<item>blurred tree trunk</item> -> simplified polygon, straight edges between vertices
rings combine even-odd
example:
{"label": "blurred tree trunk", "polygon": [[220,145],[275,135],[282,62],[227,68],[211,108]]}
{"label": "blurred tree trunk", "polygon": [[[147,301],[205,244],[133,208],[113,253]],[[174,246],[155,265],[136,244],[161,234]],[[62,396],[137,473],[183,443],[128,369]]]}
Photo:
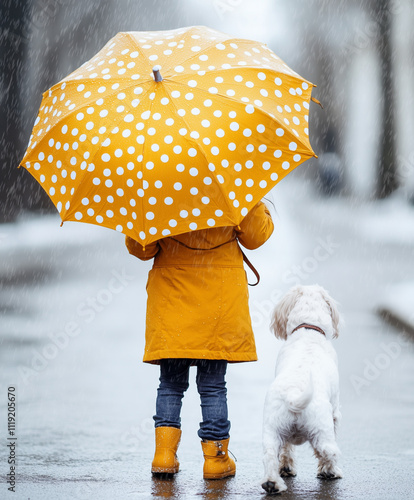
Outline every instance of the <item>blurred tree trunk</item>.
{"label": "blurred tree trunk", "polygon": [[381,65],[381,79],[383,102],[383,117],[381,125],[382,130],[380,140],[380,155],[378,169],[377,198],[384,198],[390,195],[397,187],[395,124],[394,108],[395,110],[394,87],[392,35],[392,0],[377,0],[374,7],[377,12],[378,32],[379,36],[378,43]]}
{"label": "blurred tree trunk", "polygon": [[0,85],[1,92],[0,97],[0,142],[1,152],[0,175],[0,200],[1,206],[0,221],[10,220],[17,214],[21,200],[18,187],[18,181],[20,173],[17,168],[23,154],[23,150],[21,126],[21,87],[23,80],[23,66],[28,40],[28,22],[30,7],[30,0],[2,0],[0,4]]}

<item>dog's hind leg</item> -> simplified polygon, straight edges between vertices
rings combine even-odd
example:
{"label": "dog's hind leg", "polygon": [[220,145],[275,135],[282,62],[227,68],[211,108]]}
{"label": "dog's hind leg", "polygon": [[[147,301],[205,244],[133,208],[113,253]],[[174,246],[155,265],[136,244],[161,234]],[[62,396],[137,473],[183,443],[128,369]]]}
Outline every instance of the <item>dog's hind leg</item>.
{"label": "dog's hind leg", "polygon": [[292,444],[286,443],[282,448],[280,453],[279,468],[280,475],[283,477],[287,477],[296,476],[296,470],[294,460],[294,449]]}
{"label": "dog's hind leg", "polygon": [[265,472],[264,478],[262,482],[262,488],[269,494],[275,494],[286,490],[288,488],[279,474],[279,455],[282,445],[275,429],[270,426],[268,427],[265,425],[263,433],[263,447],[264,455],[263,460]]}
{"label": "dog's hind leg", "polygon": [[333,425],[332,428],[329,432],[324,431],[320,431],[311,442],[316,456],[318,460],[318,470],[317,477],[323,479],[333,479],[342,478],[342,472],[337,464],[340,453],[340,451],[335,441]]}

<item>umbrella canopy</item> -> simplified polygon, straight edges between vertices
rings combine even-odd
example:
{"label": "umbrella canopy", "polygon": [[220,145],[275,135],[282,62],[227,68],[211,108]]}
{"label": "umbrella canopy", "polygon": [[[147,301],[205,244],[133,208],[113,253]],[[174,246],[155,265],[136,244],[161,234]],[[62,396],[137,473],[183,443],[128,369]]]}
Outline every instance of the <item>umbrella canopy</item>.
{"label": "umbrella canopy", "polygon": [[105,226],[124,233],[145,245],[163,237],[210,227],[238,225],[251,208],[280,180],[302,162],[315,155],[309,143],[308,116],[312,85],[293,71],[264,44],[250,40],[238,39],[205,27],[193,27],[167,31],[118,33],[90,60],[45,93],[26,153],[21,163],[43,187],[59,211],[62,221],[74,220]]}

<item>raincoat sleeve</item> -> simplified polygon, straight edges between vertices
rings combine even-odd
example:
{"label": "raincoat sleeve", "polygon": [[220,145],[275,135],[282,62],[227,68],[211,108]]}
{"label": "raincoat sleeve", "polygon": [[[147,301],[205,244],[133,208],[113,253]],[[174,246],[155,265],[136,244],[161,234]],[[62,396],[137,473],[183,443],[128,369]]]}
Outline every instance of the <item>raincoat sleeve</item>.
{"label": "raincoat sleeve", "polygon": [[259,202],[246,216],[241,222],[239,227],[236,231],[239,242],[247,249],[252,250],[257,248],[264,244],[273,232],[274,226],[269,210],[263,202]]}
{"label": "raincoat sleeve", "polygon": [[130,237],[126,235],[125,243],[129,253],[142,260],[149,260],[155,256],[158,252],[160,247],[159,248],[158,242],[151,243],[144,248],[142,245]]}

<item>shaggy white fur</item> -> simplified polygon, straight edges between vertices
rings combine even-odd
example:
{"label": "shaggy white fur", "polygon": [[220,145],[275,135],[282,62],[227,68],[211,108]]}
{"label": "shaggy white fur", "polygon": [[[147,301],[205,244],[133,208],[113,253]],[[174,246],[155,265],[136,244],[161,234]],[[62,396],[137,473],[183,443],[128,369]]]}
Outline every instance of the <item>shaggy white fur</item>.
{"label": "shaggy white fur", "polygon": [[[323,288],[317,285],[309,286],[298,286],[292,287],[275,308],[271,327],[276,337],[286,341],[282,347],[277,358],[275,379],[269,389],[266,397],[264,411],[263,440],[265,475],[261,486],[270,494],[286,491],[287,487],[281,476],[296,476],[292,445],[299,445],[309,441],[319,462],[317,477],[325,479],[333,479],[343,477],[337,463],[340,452],[335,439],[338,424],[341,416],[339,409],[339,381],[336,353],[331,344],[330,340],[338,336],[340,319],[336,303]],[[324,331],[325,335],[315,330],[304,327],[296,328],[303,324],[315,326]]]}

